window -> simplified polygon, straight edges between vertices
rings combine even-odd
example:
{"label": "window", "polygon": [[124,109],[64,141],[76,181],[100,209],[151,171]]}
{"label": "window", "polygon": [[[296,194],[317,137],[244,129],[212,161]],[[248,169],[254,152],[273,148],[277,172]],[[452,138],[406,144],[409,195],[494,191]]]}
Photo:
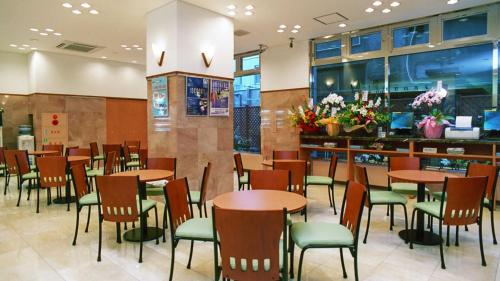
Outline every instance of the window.
{"label": "window", "polygon": [[351,54],[355,54],[364,52],[368,52],[381,50],[381,32],[375,32],[373,33],[356,36],[351,37]]}
{"label": "window", "polygon": [[257,53],[257,55],[247,56],[242,58],[241,62],[243,71],[250,70],[259,69],[260,67],[260,57]]}
{"label": "window", "polygon": [[423,24],[419,25],[394,29],[393,32],[393,47],[398,48],[423,44],[429,43],[429,24]]}
{"label": "window", "polygon": [[315,57],[316,59],[320,59],[332,57],[336,57],[341,55],[341,39],[337,40],[325,42],[316,43],[315,46]]}
{"label": "window", "polygon": [[450,40],[462,38],[467,37],[483,35],[487,34],[487,13],[480,14],[474,15],[443,21],[443,40]]}

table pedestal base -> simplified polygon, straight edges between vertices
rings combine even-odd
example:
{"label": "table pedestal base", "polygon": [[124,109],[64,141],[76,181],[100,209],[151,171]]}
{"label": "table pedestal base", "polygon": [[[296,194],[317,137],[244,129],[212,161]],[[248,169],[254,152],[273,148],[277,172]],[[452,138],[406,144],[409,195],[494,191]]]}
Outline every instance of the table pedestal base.
{"label": "table pedestal base", "polygon": [[417,238],[417,230],[411,230],[405,231],[407,230],[403,230],[399,232],[399,234],[400,238],[406,241],[407,240],[409,234],[412,239],[414,244],[425,245],[438,245],[441,243],[442,239],[436,234],[429,231],[425,231],[423,232],[423,236]]}
{"label": "table pedestal base", "polygon": [[[150,241],[160,237],[163,235],[163,231],[161,228],[151,227],[147,227],[146,230],[145,236],[143,240],[144,241]],[[139,228],[134,228],[132,229],[127,231],[123,234],[123,238],[127,241],[134,242],[140,242],[140,233],[141,229]],[[156,234],[157,232],[158,230],[158,235]]]}
{"label": "table pedestal base", "polygon": [[[66,204],[68,203],[66,198],[65,196],[61,196],[63,197],[56,198],[51,201],[55,204]],[[75,196],[71,196],[70,199],[70,203],[72,203],[76,202],[76,198]]]}

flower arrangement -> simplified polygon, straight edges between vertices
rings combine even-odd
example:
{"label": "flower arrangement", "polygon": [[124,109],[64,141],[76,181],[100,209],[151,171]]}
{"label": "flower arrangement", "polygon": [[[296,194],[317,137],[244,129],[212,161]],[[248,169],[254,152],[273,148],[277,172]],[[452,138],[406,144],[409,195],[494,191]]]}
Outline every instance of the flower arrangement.
{"label": "flower arrangement", "polygon": [[367,132],[370,132],[380,124],[386,123],[389,119],[388,113],[381,107],[381,98],[379,97],[375,100],[369,98],[367,91],[362,94],[356,93],[354,102],[347,105],[345,110],[340,113],[339,116],[340,123],[343,123],[345,132],[350,132],[364,127]]}
{"label": "flower arrangement", "polygon": [[338,114],[337,113],[344,109],[346,106],[344,102],[344,98],[343,97],[332,92],[326,97],[322,100],[321,104],[322,108],[323,106],[324,112],[327,116],[334,117]]}
{"label": "flower arrangement", "polygon": [[295,127],[299,127],[305,132],[318,132],[322,124],[318,122],[326,117],[324,110],[321,106],[315,106],[311,98],[304,97],[304,104],[299,106],[296,108],[292,106],[292,109],[288,111],[288,114],[292,124]]}
{"label": "flower arrangement", "polygon": [[446,96],[448,92],[442,88],[436,89],[434,88],[422,94],[421,94],[415,98],[411,105],[413,109],[423,108],[422,107],[426,108],[430,111],[428,115],[424,117],[422,121],[417,124],[417,129],[424,129],[424,135],[428,138],[440,138],[444,127],[450,125],[449,121],[450,117],[444,114],[436,107],[440,105]]}

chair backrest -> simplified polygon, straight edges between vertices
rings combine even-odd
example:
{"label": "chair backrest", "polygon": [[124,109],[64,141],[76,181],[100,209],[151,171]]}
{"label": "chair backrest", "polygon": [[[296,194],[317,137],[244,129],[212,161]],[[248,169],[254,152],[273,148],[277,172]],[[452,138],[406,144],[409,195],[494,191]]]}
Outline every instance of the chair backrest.
{"label": "chair backrest", "polygon": [[472,224],[477,222],[478,216],[482,216],[482,204],[488,179],[487,177],[464,177],[450,178],[446,177],[443,190],[440,213],[443,218],[443,223],[446,225],[465,225]]}
{"label": "chair backrest", "polygon": [[124,145],[123,148],[123,154],[125,162],[126,163],[130,162],[132,160],[131,157],[129,147],[128,145]]}
{"label": "chair backrest", "polygon": [[158,157],[156,158],[148,158],[147,161],[147,166],[146,164],[147,169],[151,169],[166,170],[173,171],[173,179],[176,179],[176,158],[168,157]]}
{"label": "chair backrest", "polygon": [[363,185],[353,181],[347,181],[341,211],[340,219],[340,223],[350,230],[353,234],[355,245],[357,244],[359,232],[359,228],[366,199],[367,194],[366,187]]}
{"label": "chair backrest", "polygon": [[139,140],[125,140],[124,143],[124,147],[127,146],[129,147],[129,152],[132,153],[138,153],[140,149],[140,144],[141,144]]}
{"label": "chair backrest", "polygon": [[39,184],[41,188],[60,187],[65,186],[67,182],[66,174],[67,168],[67,158],[63,156],[54,156],[50,157],[36,157],[36,163],[38,171],[38,178]]}
{"label": "chair backrest", "polygon": [[189,188],[187,178],[181,178],[175,180],[169,181],[164,187],[165,202],[167,203],[170,230],[173,237],[177,228],[183,223],[187,220],[192,218],[192,206],[188,203],[192,201],[189,194]]}
{"label": "chair backrest", "polygon": [[358,183],[366,187],[367,193],[367,200],[365,201],[365,205],[368,206],[370,205],[370,187],[368,179],[367,171],[366,167],[355,165],[354,166],[354,182]]}
{"label": "chair backrest", "polygon": [[140,169],[146,169],[147,165],[148,153],[148,149],[144,148],[141,148],[139,151],[139,159]]}
{"label": "chair backrest", "polygon": [[287,191],[289,187],[290,183],[290,171],[286,170],[249,170],[249,183],[250,187],[254,190],[274,190]]}
{"label": "chair backrest", "polygon": [[285,170],[290,171],[290,183],[289,190],[302,196],[306,196],[305,189],[305,183],[307,167],[306,161],[302,160],[290,160],[286,161],[278,161],[280,162],[274,161],[273,164],[273,170]]}
{"label": "chair backrest", "polygon": [[299,158],[299,152],[297,151],[279,151],[273,150],[273,160],[298,160]]}
{"label": "chair backrest", "polygon": [[[79,164],[72,165],[71,168],[71,172],[73,184],[75,192],[77,199],[81,199],[80,198],[89,193],[89,185],[87,180],[86,169],[84,164],[82,163],[77,163]],[[76,203],[80,201],[76,200]]]}
{"label": "chair backrest", "polygon": [[[213,218],[214,238],[218,233],[220,244],[220,249],[222,272],[222,277],[232,280],[248,281],[255,280],[280,280],[280,243],[283,243],[283,271],[287,271],[286,228],[286,209],[282,210],[248,211],[213,208]],[[216,259],[218,259],[218,250],[216,245],[214,245]],[[283,233],[284,237],[282,241],[280,240]]]}
{"label": "chair backrest", "polygon": [[91,142],[90,144],[91,156],[94,157],[99,156],[99,150],[97,142]]}
{"label": "chair backrest", "polygon": [[329,171],[328,176],[334,180],[335,180],[335,177],[338,160],[338,156],[336,154],[332,154],[332,156],[330,158]]}
{"label": "chair backrest", "polygon": [[495,194],[498,175],[499,167],[491,165],[482,164],[474,163],[469,163],[467,170],[467,176],[487,176],[488,180],[485,193],[485,198],[489,199],[491,205],[493,204],[495,199]]}
{"label": "chair backrest", "polygon": [[240,153],[236,153],[235,155],[234,153],[234,159],[237,173],[238,177],[240,177],[244,176],[244,171],[241,154]]}
{"label": "chair backrest", "polygon": [[42,150],[45,151],[58,151],[58,155],[55,156],[63,156],[64,146],[65,145],[59,144],[45,144],[47,145],[42,145]]}
{"label": "chair backrest", "polygon": [[202,205],[206,203],[206,197],[209,181],[211,169],[212,164],[209,161],[206,167],[204,167],[204,169],[200,189],[200,205]]}
{"label": "chair backrest", "polygon": [[80,148],[78,147],[80,146],[73,146],[69,147],[66,147],[65,152],[65,156],[70,156],[71,150],[76,149]]}
{"label": "chair backrest", "polygon": [[7,171],[10,175],[17,175],[18,173],[18,166],[17,162],[16,155],[19,155],[20,158],[26,155],[26,160],[27,158],[26,151],[24,150],[5,150],[5,159],[6,163]]}
{"label": "chair backrest", "polygon": [[22,150],[21,152],[17,152],[15,155],[17,168],[17,171],[19,171],[19,174],[22,175],[29,173],[31,171],[30,166],[27,150]]}
{"label": "chair backrest", "polygon": [[115,152],[115,156],[114,165],[116,167],[120,167],[121,163],[121,159],[120,158],[122,155],[122,146],[119,144],[103,144],[103,153],[107,158],[108,152],[113,151]]}
{"label": "chair backrest", "polygon": [[139,208],[142,208],[142,200],[137,200],[136,198],[139,184],[139,176],[97,176],[96,179],[97,186],[100,197],[103,220],[114,222],[132,222],[137,220],[139,216],[137,202],[139,202]]}
{"label": "chair backrest", "polygon": [[5,147],[0,147],[0,164],[5,164]]}
{"label": "chair backrest", "polygon": [[84,163],[88,166],[90,166],[91,160],[90,161],[91,154],[91,150],[88,148],[73,148],[68,151],[68,156],[84,156],[89,157],[89,160]]}
{"label": "chair backrest", "polygon": [[113,173],[116,159],[116,152],[114,151],[108,151],[105,158],[104,163],[104,175],[110,175]]}

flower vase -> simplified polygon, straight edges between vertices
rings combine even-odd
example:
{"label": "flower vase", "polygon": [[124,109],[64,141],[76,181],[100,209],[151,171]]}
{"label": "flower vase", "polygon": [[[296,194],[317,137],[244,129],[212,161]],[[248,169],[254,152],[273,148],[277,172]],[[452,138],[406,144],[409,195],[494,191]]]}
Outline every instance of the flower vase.
{"label": "flower vase", "polygon": [[423,132],[425,137],[429,139],[437,139],[441,138],[443,131],[445,126],[443,125],[436,124],[433,126],[430,124],[425,124],[423,128]]}
{"label": "flower vase", "polygon": [[337,123],[331,123],[326,125],[326,131],[329,137],[335,137],[339,135],[340,131],[340,125]]}
{"label": "flower vase", "polygon": [[299,127],[302,129],[303,134],[315,134],[319,133],[321,129],[320,127],[316,127],[303,125]]}

